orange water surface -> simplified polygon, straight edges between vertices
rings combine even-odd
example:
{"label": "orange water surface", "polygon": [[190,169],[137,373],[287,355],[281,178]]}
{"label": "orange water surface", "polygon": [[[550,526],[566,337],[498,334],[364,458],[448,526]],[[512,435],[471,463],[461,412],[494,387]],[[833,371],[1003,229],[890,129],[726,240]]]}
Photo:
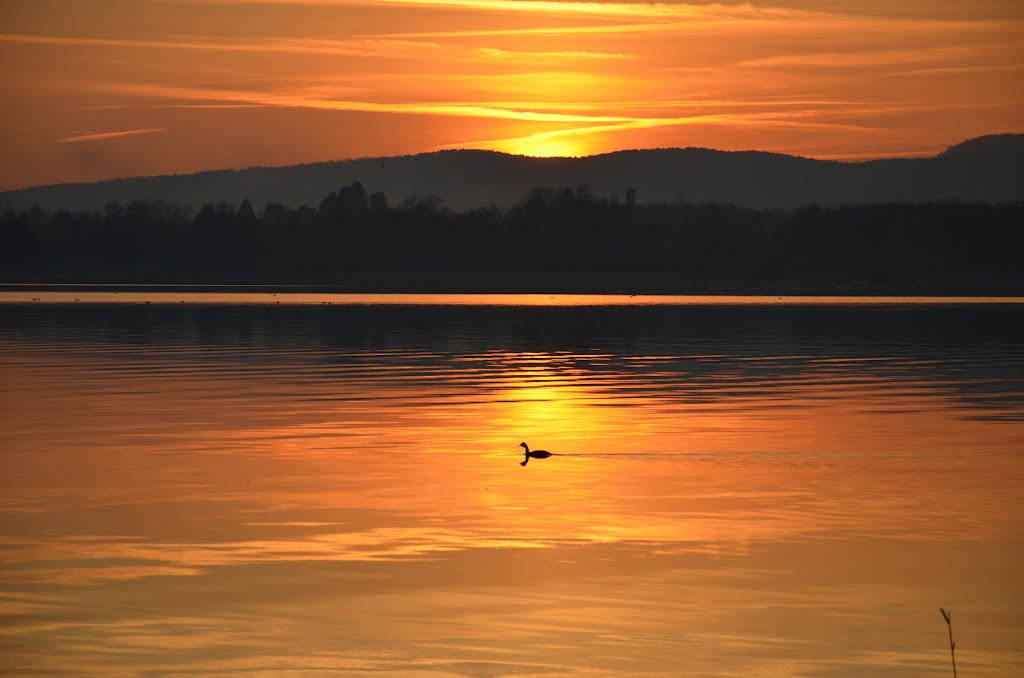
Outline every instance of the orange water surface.
{"label": "orange water surface", "polygon": [[[666,303],[468,304],[285,303],[223,296],[180,304],[22,302],[0,304],[0,673],[24,676],[256,675],[493,676],[936,676],[950,672],[947,628],[937,608],[951,609],[961,675],[1014,676],[1024,673],[1024,350],[1022,306],[957,303]],[[521,467],[521,441],[555,454]]]}

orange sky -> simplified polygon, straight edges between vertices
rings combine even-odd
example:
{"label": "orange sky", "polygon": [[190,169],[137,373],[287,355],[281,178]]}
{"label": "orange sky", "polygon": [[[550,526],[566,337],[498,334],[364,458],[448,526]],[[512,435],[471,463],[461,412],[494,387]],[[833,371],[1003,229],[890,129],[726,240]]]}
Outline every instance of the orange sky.
{"label": "orange sky", "polygon": [[631,148],[679,146],[767,150],[819,157],[850,158],[930,154],[962,139],[987,133],[1024,131],[1024,5],[1018,0],[776,0],[766,3],[577,2],[557,0],[5,0],[0,6],[0,158],[0,189],[47,183],[420,152],[449,148],[486,148],[536,155],[582,155]]}

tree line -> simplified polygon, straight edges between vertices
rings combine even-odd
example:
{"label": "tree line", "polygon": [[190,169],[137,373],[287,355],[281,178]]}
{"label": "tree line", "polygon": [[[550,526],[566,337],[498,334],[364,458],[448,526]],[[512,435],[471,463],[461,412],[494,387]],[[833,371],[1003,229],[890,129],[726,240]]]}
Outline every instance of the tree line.
{"label": "tree line", "polygon": [[591,196],[585,188],[536,188],[509,210],[487,207],[461,212],[450,211],[436,195],[412,196],[393,206],[382,192],[369,193],[358,181],[329,194],[314,208],[267,204],[259,215],[247,199],[239,205],[206,204],[198,212],[154,200],[107,204],[101,212],[82,212],[4,209],[0,215],[0,256],[8,281],[30,272],[36,279],[66,271],[95,271],[97,278],[122,276],[175,278],[188,283],[189,276],[218,271],[241,282],[305,281],[340,282],[364,273],[435,272],[472,281],[471,272],[519,269],[538,276],[582,270],[608,274],[637,271],[691,281],[735,281],[748,285],[784,280],[865,284],[985,282],[1021,287],[1022,276],[1017,259],[1024,246],[1024,203],[994,204],[952,202],[761,210],[722,204],[636,204]]}

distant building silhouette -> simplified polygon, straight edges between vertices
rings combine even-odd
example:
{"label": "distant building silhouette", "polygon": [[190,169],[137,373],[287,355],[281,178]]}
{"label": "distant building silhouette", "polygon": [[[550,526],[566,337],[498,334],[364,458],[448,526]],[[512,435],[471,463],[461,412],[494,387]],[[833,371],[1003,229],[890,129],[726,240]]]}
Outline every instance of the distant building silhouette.
{"label": "distant building silhouette", "polygon": [[627,207],[636,207],[636,190],[631,187],[626,189],[625,194],[625,203]]}
{"label": "distant building silhouette", "polygon": [[579,185],[576,189],[576,198],[580,200],[588,200],[592,198],[591,188],[587,185]]}

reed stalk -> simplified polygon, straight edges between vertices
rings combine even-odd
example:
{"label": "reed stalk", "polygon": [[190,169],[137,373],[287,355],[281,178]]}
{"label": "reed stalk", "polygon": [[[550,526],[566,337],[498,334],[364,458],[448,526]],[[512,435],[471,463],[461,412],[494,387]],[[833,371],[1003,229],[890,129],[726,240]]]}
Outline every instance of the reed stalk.
{"label": "reed stalk", "polygon": [[954,678],[957,678],[957,674],[955,658],[955,648],[956,644],[953,638],[951,622],[951,611],[948,611],[943,608],[939,608],[948,628],[953,674]]}

